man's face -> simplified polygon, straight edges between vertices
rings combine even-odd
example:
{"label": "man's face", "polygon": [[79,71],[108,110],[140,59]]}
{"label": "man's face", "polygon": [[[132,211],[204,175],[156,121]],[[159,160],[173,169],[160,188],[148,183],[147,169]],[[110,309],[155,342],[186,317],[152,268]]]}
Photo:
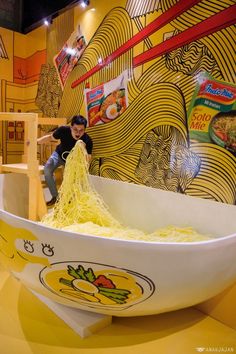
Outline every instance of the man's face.
{"label": "man's face", "polygon": [[80,125],[75,124],[69,128],[71,128],[71,133],[73,138],[77,140],[78,140],[82,137],[85,132],[85,128],[83,124],[78,124]]}

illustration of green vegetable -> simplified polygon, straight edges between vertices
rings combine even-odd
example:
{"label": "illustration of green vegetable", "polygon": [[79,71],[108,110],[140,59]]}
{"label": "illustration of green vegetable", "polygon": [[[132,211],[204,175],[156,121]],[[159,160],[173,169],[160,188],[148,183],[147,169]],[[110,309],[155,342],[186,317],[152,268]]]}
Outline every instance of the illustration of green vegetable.
{"label": "illustration of green vegetable", "polygon": [[128,298],[130,291],[125,289],[118,289],[112,281],[104,275],[100,275],[96,277],[91,267],[85,270],[83,266],[79,265],[76,269],[68,264],[68,274],[74,279],[68,280],[70,279],[60,278],[59,282],[74,289],[78,291],[74,286],[75,278],[93,284],[95,287],[96,291],[102,295],[112,300],[118,304],[124,304]]}

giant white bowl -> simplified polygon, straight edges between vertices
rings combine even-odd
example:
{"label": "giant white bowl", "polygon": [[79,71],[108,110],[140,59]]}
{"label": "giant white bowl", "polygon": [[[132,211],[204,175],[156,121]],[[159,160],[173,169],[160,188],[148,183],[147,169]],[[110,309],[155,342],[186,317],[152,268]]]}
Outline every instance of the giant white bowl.
{"label": "giant white bowl", "polygon": [[[142,186],[96,177],[91,177],[92,182],[110,208],[113,215],[124,224],[150,232],[157,228],[169,225],[184,226],[192,226],[202,233],[210,234],[214,237],[209,241],[189,243],[154,243],[113,239],[73,233],[47,227],[35,222],[31,222],[25,218],[27,210],[27,180],[25,176],[15,174],[1,175],[0,184],[0,261],[24,284],[37,293],[45,296],[54,301],[73,307],[95,312],[117,316],[134,316],[155,314],[187,307],[199,303],[216,295],[236,281],[236,207],[224,204]],[[80,269],[80,276],[70,273],[74,269]]]}

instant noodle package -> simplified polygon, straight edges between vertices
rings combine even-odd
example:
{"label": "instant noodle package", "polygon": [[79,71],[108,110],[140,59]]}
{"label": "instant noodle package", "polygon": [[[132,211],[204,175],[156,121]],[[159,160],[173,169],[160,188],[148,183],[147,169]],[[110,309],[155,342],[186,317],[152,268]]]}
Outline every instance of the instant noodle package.
{"label": "instant noodle package", "polygon": [[197,86],[189,109],[188,120],[190,139],[194,141],[210,143],[214,143],[226,149],[236,155],[236,84],[215,80],[206,73],[199,76],[199,81]]}

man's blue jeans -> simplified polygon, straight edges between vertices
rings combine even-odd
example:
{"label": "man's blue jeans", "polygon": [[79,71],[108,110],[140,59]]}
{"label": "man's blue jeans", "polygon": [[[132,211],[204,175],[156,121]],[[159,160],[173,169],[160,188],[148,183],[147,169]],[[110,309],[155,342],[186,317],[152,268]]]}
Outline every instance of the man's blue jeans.
{"label": "man's blue jeans", "polygon": [[44,171],[45,179],[46,182],[52,197],[57,197],[58,193],[55,180],[54,173],[54,172],[59,166],[64,165],[65,165],[65,162],[59,155],[55,150],[49,158],[44,167]]}

